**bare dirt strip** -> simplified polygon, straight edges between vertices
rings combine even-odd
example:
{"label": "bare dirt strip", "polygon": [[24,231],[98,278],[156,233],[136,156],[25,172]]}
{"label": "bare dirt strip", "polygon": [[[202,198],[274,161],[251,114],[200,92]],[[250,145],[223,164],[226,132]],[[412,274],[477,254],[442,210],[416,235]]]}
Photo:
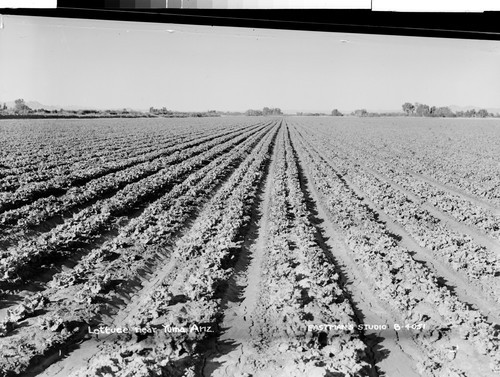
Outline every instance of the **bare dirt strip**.
{"label": "bare dirt strip", "polygon": [[252,215],[251,224],[235,269],[235,273],[230,280],[228,289],[223,300],[224,316],[221,326],[222,334],[210,347],[204,358],[203,376],[226,377],[241,375],[248,370],[247,359],[255,352],[251,344],[251,329],[256,319],[252,315],[258,300],[260,288],[261,265],[265,253],[268,224],[268,213],[272,183],[270,177],[273,173],[276,161],[276,148],[273,148],[269,169],[266,173],[265,179],[259,190],[258,205]]}
{"label": "bare dirt strip", "polygon": [[438,188],[451,194],[454,194],[463,197],[463,198],[472,202],[477,205],[482,207],[490,211],[496,215],[500,215],[500,208],[491,204],[487,202],[483,199],[470,194],[458,188],[438,182],[438,181],[425,175],[410,171],[406,171],[416,178],[420,179]]}
{"label": "bare dirt strip", "polygon": [[495,239],[494,238],[484,234],[482,231],[475,227],[464,224],[456,220],[449,215],[441,211],[432,205],[428,203],[424,203],[422,206],[423,209],[429,211],[430,214],[435,217],[442,221],[448,228],[461,233],[469,235],[477,244],[495,252],[500,255],[500,241]]}

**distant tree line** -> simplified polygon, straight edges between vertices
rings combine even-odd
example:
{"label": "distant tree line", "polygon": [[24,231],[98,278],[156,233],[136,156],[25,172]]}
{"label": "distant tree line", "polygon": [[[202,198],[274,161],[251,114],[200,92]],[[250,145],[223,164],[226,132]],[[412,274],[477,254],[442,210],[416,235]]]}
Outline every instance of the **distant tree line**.
{"label": "distant tree line", "polygon": [[245,112],[245,115],[250,116],[264,116],[279,115],[283,115],[282,111],[278,108],[273,108],[265,107],[261,110],[258,110],[250,109]]}
{"label": "distant tree line", "polygon": [[[404,116],[402,115],[420,117],[473,117],[477,118],[496,117],[500,117],[500,114],[494,114],[487,111],[486,109],[461,111],[454,112],[448,107],[439,107],[418,103],[411,103],[407,102],[402,105],[403,112],[370,112],[365,109],[356,109],[349,114],[350,116],[363,117],[379,117]],[[336,109],[331,111],[331,116],[345,116],[341,112]],[[297,115],[314,115],[316,114],[311,114],[297,113]]]}
{"label": "distant tree line", "polygon": [[12,108],[9,108],[6,103],[0,104],[0,118],[90,118],[127,118],[150,117],[218,117],[222,114],[214,110],[210,110],[205,112],[182,112],[169,110],[164,107],[157,109],[150,107],[149,112],[139,111],[125,108],[113,110],[102,110],[90,109],[70,110],[62,109],[56,110],[49,110],[41,108],[37,109],[32,109],[27,105],[23,99],[16,99]]}
{"label": "distant tree line", "polygon": [[338,109],[334,109],[330,114],[326,113],[316,112],[296,112],[296,115],[299,116],[344,116]]}
{"label": "distant tree line", "polygon": [[150,107],[149,113],[155,116],[166,117],[217,117],[221,115],[215,110],[211,110],[203,112],[184,112],[169,110],[165,107],[159,108]]}
{"label": "distant tree line", "polygon": [[[349,114],[347,114],[351,116],[362,117],[372,117],[391,116],[400,116],[403,114],[399,113],[385,113],[369,112],[365,109],[356,109]],[[343,114],[336,109],[334,109],[331,114],[333,116],[344,116],[344,114]]]}
{"label": "distant tree line", "polygon": [[6,118],[109,118],[126,117],[130,118],[145,117],[153,116],[143,112],[125,109],[117,110],[94,110],[90,109],[74,110],[67,110],[63,109],[55,110],[49,110],[42,108],[36,109],[32,109],[27,105],[23,99],[16,99],[12,108],[7,107],[6,103],[0,106],[0,117],[5,119]]}
{"label": "distant tree line", "polygon": [[424,104],[416,103],[414,104],[407,102],[402,105],[403,112],[408,116],[433,117],[478,117],[483,118],[496,116],[492,113],[490,113],[485,109],[481,109],[476,111],[475,109],[464,111],[460,111],[454,112],[448,107],[441,107],[431,106]]}
{"label": "distant tree line", "polygon": [[173,114],[173,111],[169,110],[165,107],[162,107],[160,110],[159,108],[157,109],[153,107],[150,107],[149,111],[151,114],[158,115],[164,115],[168,116]]}
{"label": "distant tree line", "polygon": [[311,112],[297,112],[296,115],[299,116],[328,116],[328,114],[327,113]]}

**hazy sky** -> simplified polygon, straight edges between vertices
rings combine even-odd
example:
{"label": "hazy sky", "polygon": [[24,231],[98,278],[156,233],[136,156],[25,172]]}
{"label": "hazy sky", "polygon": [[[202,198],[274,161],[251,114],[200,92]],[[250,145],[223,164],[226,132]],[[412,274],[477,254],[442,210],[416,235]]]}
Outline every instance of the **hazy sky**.
{"label": "hazy sky", "polygon": [[128,107],[146,109],[152,106],[180,110],[245,110],[249,108],[276,107],[291,111],[331,111],[334,107],[345,111],[363,107],[369,110],[399,110],[404,101],[425,103],[438,106],[450,105],[498,108],[500,104],[500,42],[312,32],[157,24],[9,16],[3,16],[3,27],[0,31],[0,101],[11,101],[17,98],[35,100],[47,105],[74,105],[105,108]]}

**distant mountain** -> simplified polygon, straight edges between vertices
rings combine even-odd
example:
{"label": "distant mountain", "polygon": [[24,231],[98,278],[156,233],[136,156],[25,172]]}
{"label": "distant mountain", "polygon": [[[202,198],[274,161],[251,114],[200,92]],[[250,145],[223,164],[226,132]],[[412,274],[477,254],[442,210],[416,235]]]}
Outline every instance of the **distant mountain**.
{"label": "distant mountain", "polygon": [[[42,109],[51,110],[59,110],[61,107],[52,106],[48,105],[41,104],[40,102],[36,101],[26,101],[25,99],[25,104],[30,108],[34,110]],[[7,101],[5,102],[8,108],[13,108],[15,107],[15,101]],[[3,106],[4,101],[0,101],[0,105],[1,103]]]}
{"label": "distant mountain", "polygon": [[27,106],[34,110],[42,109],[51,110],[55,110],[59,108],[52,106],[44,105],[36,101],[29,101],[25,103]]}

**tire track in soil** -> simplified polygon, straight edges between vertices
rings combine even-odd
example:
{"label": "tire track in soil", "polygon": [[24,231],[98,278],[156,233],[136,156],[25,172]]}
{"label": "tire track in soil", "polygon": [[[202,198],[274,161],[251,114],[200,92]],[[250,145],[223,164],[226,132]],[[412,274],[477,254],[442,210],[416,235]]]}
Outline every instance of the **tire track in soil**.
{"label": "tire track in soil", "polygon": [[[221,303],[224,312],[222,322],[220,326],[222,334],[207,345],[208,349],[203,358],[201,376],[224,377],[231,377],[248,372],[245,361],[254,350],[251,344],[250,330],[254,324],[253,311],[258,302],[260,287],[261,266],[266,246],[268,223],[268,212],[272,187],[272,179],[276,158],[276,141],[279,137],[279,133],[272,145],[272,153],[260,184],[251,214],[251,218],[233,274],[228,282],[228,286]],[[282,122],[280,127],[284,127]]]}
{"label": "tire track in soil", "polygon": [[370,330],[365,329],[361,338],[370,350],[371,355],[368,355],[368,361],[373,367],[370,375],[391,377],[402,376],[415,377],[420,376],[416,368],[416,364],[419,359],[426,359],[416,345],[408,338],[399,338],[398,332],[392,330],[394,323],[398,323],[397,316],[386,309],[386,305],[375,298],[368,284],[369,280],[358,267],[356,261],[351,257],[352,252],[345,243],[341,232],[334,224],[327,212],[324,204],[326,200],[315,188],[306,170],[302,168],[299,155],[296,151],[300,179],[307,202],[307,207],[311,215],[311,219],[317,230],[316,236],[319,244],[337,268],[344,289],[354,310],[358,324],[387,325],[389,329],[384,331]]}

